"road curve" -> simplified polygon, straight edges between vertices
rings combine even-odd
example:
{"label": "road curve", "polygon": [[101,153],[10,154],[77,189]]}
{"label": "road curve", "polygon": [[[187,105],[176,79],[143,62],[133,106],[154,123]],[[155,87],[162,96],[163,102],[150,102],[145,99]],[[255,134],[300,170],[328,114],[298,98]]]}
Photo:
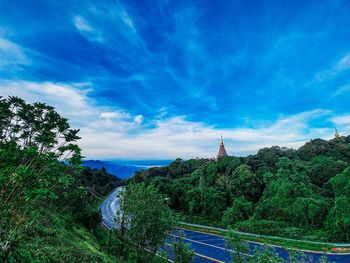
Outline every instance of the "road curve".
{"label": "road curve", "polygon": [[121,211],[120,210],[120,207],[118,201],[119,194],[123,191],[123,187],[118,187],[102,202],[99,208],[99,211],[102,217],[102,223],[106,228],[111,229],[116,228],[120,225],[116,222],[117,218],[117,212]]}
{"label": "road curve", "polygon": [[[210,262],[214,262],[221,263],[230,262],[230,254],[234,251],[228,251],[225,246],[224,237],[206,233],[183,229],[179,229],[184,233],[184,242],[188,243],[195,252],[195,257],[193,262],[197,263]],[[120,226],[116,222],[117,217],[116,215],[120,208],[118,201],[118,196],[124,188],[117,188],[114,192],[107,197],[100,205],[99,210],[102,216],[102,222],[109,230]],[[327,254],[327,259],[332,262],[341,263],[350,263],[350,254]],[[303,252],[309,260],[308,262],[318,262],[318,259],[324,254],[311,252]],[[162,249],[168,251],[171,256],[171,239],[178,239],[177,234],[174,233],[166,239],[166,246]],[[279,256],[285,259],[288,259],[288,253],[284,248],[274,247]],[[259,244],[249,243],[251,254],[256,246],[260,246]]]}

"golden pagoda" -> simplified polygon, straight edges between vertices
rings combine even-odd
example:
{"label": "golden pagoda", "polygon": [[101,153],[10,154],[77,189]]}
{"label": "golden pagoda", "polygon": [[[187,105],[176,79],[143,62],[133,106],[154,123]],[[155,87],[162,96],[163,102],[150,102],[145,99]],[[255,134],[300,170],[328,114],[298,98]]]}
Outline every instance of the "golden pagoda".
{"label": "golden pagoda", "polygon": [[218,158],[225,156],[228,156],[224,146],[224,143],[222,135],[221,136],[221,141],[217,157]]}
{"label": "golden pagoda", "polygon": [[340,138],[340,136],[337,130],[337,128],[335,128],[335,134],[334,138],[336,139]]}

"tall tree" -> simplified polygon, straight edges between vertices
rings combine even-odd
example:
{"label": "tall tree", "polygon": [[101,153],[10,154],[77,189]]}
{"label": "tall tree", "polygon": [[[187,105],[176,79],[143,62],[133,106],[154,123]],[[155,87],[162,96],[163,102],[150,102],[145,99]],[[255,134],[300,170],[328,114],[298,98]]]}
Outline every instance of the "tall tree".
{"label": "tall tree", "polygon": [[125,232],[125,240],[128,246],[132,247],[136,251],[140,258],[148,259],[155,256],[158,250],[164,243],[165,238],[168,232],[171,231],[175,223],[174,215],[168,206],[164,195],[159,194],[153,186],[146,186],[143,184],[133,184],[128,186],[125,192],[123,200],[121,204],[121,211],[126,222],[121,226],[125,228],[120,230]]}
{"label": "tall tree", "polygon": [[0,253],[6,256],[17,241],[21,239],[25,233],[36,220],[36,212],[34,206],[40,204],[52,206],[54,204],[63,210],[70,206],[73,199],[67,198],[67,193],[79,195],[84,193],[84,189],[79,187],[76,183],[79,176],[79,169],[81,158],[80,149],[74,142],[80,138],[77,136],[78,130],[71,130],[67,119],[62,117],[51,107],[41,103],[27,104],[21,99],[13,96],[6,99],[0,97],[0,221]]}

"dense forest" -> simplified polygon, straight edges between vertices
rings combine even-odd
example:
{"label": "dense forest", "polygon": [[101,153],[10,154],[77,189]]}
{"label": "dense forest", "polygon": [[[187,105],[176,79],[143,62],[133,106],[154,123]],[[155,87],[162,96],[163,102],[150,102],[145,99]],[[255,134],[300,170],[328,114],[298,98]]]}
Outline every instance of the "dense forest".
{"label": "dense forest", "polygon": [[350,241],[350,164],[350,136],[346,137],[338,137],[328,141],[320,139],[311,140],[297,150],[275,146],[259,150],[257,154],[244,157],[223,157],[216,160],[202,159],[185,161],[178,159],[166,167],[158,167],[136,173],[131,181],[153,185],[162,193],[168,196],[171,208],[181,214],[184,221],[195,223],[209,224],[224,227],[232,227],[241,231],[318,241]]}

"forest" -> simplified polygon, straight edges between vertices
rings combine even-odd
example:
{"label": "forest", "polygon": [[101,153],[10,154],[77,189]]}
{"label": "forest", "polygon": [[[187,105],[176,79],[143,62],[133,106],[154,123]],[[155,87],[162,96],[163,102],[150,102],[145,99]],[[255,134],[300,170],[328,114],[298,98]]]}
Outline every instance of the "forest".
{"label": "forest", "polygon": [[182,216],[183,221],[227,228],[231,227],[241,231],[300,239],[319,241],[350,242],[350,235],[350,167],[350,136],[340,136],[330,140],[315,139],[308,142],[297,150],[275,146],[259,150],[256,154],[245,157],[228,156],[213,160],[208,159],[176,160],[167,167],[158,167],[139,172],[130,180],[134,182],[143,182],[149,185],[154,185],[158,190],[169,198],[170,207]]}
{"label": "forest", "polygon": [[[216,160],[202,159],[185,161],[178,159],[165,167],[157,167],[138,172],[128,181],[122,180],[110,174],[104,169],[93,169],[81,167],[81,150],[77,143],[79,139],[79,130],[71,128],[69,121],[48,105],[39,102],[31,104],[17,97],[0,98],[0,262],[167,262],[167,254],[161,252],[166,237],[176,229],[180,220],[222,226],[245,231],[313,240],[348,241],[350,228],[349,191],[350,158],[349,137],[342,137],[327,141],[319,139],[307,143],[298,150],[275,147],[260,150],[257,154],[246,157],[227,157]],[[120,228],[109,230],[102,225],[98,205],[118,186],[127,186],[121,202]],[[172,240],[171,253],[175,262],[187,263],[193,259],[194,251],[180,238]],[[247,262],[246,254],[247,244],[233,233],[229,231],[227,246],[241,252],[232,254],[232,262]],[[263,248],[256,252],[249,262],[284,262],[270,249]]]}

